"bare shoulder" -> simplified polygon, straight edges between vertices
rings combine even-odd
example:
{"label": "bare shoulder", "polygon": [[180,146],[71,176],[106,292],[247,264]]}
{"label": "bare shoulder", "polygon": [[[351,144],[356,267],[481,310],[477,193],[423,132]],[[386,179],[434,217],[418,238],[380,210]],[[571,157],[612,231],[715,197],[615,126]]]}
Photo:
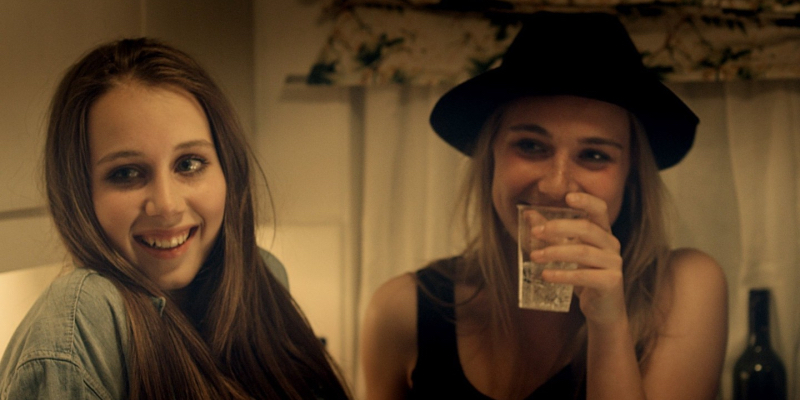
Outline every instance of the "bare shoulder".
{"label": "bare shoulder", "polygon": [[416,336],[416,282],[412,273],[406,273],[393,278],[381,285],[374,293],[367,307],[364,319],[364,325],[371,324],[374,328],[389,331],[385,332],[394,336]]}
{"label": "bare shoulder", "polygon": [[711,323],[715,320],[721,329],[723,325],[727,330],[727,285],[724,271],[714,258],[699,250],[690,248],[680,248],[672,251],[669,262],[672,288],[668,291],[669,319],[673,328],[681,327],[682,323],[688,323],[704,321]]}
{"label": "bare shoulder", "polygon": [[388,302],[393,305],[399,302],[406,302],[410,300],[416,304],[416,281],[413,272],[402,274],[390,279],[381,285],[374,293],[370,303],[378,305],[384,304],[384,302]]}
{"label": "bare shoulder", "polygon": [[417,311],[416,282],[413,273],[407,273],[391,279],[379,287],[373,295],[366,310],[361,328],[360,349],[363,371],[368,399],[386,399],[401,398],[409,387],[410,374],[416,362],[417,348],[416,328]]}
{"label": "bare shoulder", "polygon": [[707,266],[714,266],[719,267],[719,265],[713,257],[702,251],[695,248],[685,247],[672,250],[670,253],[670,262],[673,263],[703,264]]}
{"label": "bare shoulder", "polygon": [[[681,248],[672,251],[669,262],[673,280],[675,285],[675,290],[682,292],[683,295],[690,296],[698,290],[703,290],[708,295],[722,295],[727,293],[727,288],[726,279],[722,268],[713,257],[697,249],[689,248]],[[698,295],[703,295],[703,293],[695,293]]]}

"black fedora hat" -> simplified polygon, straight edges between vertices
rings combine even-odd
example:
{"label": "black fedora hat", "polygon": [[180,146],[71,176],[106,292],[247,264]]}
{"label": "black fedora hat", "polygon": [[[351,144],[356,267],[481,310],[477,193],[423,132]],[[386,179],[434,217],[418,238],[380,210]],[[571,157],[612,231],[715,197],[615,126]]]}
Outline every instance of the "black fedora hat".
{"label": "black fedora hat", "polygon": [[679,162],[691,148],[699,120],[686,104],[644,67],[639,53],[621,22],[614,15],[602,13],[565,13],[539,12],[529,17],[505,54],[500,66],[468,80],[452,89],[439,99],[432,112],[430,122],[436,133],[447,142],[466,155],[471,155],[480,130],[488,117],[502,104],[519,97],[535,95],[572,95],[596,99],[618,105],[632,112],[643,124],[659,169],[669,168]]}

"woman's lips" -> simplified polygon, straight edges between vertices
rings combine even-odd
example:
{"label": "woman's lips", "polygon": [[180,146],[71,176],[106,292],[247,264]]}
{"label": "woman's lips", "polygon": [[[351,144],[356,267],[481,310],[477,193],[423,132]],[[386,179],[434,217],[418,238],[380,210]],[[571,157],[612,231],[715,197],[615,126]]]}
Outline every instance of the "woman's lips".
{"label": "woman's lips", "polygon": [[193,239],[198,227],[193,227],[184,231],[175,233],[165,234],[148,233],[134,236],[136,242],[148,252],[160,258],[173,258],[181,255],[184,251],[188,243]]}

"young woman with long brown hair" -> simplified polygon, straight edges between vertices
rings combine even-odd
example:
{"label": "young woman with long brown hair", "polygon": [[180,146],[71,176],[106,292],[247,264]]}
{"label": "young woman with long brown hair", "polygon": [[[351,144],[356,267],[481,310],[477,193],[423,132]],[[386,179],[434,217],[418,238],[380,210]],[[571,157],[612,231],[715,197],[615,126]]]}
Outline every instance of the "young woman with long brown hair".
{"label": "young woman with long brown hair", "polygon": [[[465,220],[469,230],[468,246],[460,255],[435,262],[413,274],[404,274],[385,283],[374,295],[366,313],[360,342],[368,399],[378,399],[705,399],[715,399],[727,338],[727,302],[725,278],[718,263],[697,249],[670,249],[664,218],[663,190],[658,171],[678,163],[690,149],[699,120],[683,102],[644,68],[639,54],[621,23],[609,14],[567,14],[544,12],[531,15],[506,53],[501,66],[462,83],[444,95],[432,110],[431,123],[438,136],[472,159],[464,200]],[[577,270],[544,270],[544,282],[574,284],[575,294],[570,311],[561,313],[518,308],[517,205],[564,206],[584,211],[584,219],[549,221],[531,231],[532,236],[551,243],[567,236],[579,243],[559,244],[531,252],[532,260],[542,263],[557,261],[578,263]]]}
{"label": "young woman with long brown hair", "polygon": [[50,213],[76,268],[58,277],[29,312],[12,339],[0,365],[0,399],[50,398],[93,399],[348,399],[346,385],[284,285],[279,261],[256,246],[255,164],[231,105],[206,72],[187,54],[151,39],[119,40],[94,49],[68,70],[52,101],[45,155],[45,178]]}

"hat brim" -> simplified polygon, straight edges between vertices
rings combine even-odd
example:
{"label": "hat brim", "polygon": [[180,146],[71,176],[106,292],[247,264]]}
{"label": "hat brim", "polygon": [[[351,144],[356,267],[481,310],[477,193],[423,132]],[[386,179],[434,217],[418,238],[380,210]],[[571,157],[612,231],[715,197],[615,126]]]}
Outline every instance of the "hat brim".
{"label": "hat brim", "polygon": [[577,71],[560,71],[547,75],[531,71],[527,74],[512,71],[501,66],[470,79],[450,90],[436,104],[431,114],[430,123],[437,134],[448,143],[466,155],[471,156],[483,125],[499,106],[517,98],[529,96],[572,95],[600,100],[621,106],[636,116],[644,128],[659,169],[669,168],[677,163],[687,154],[693,143],[695,132],[699,119],[675,94],[654,76],[644,71],[636,76],[616,76],[613,71],[596,73],[590,77]]}

